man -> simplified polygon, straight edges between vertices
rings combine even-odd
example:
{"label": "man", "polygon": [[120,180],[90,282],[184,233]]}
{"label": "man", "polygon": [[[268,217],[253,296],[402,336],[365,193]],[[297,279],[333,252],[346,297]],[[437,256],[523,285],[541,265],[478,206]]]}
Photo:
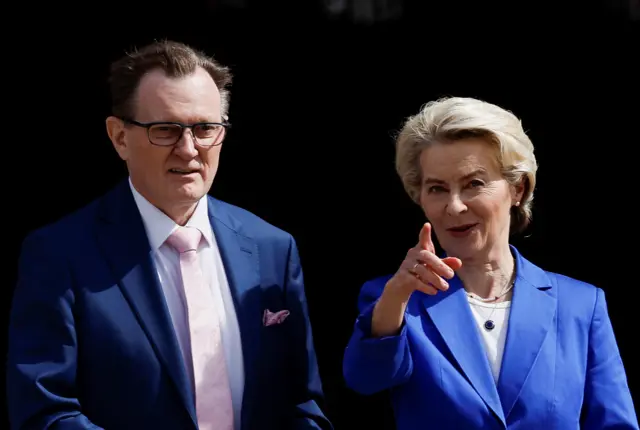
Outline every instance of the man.
{"label": "man", "polygon": [[106,121],[107,131],[119,156],[126,162],[130,177],[109,193],[74,214],[29,235],[24,242],[10,322],[7,383],[10,422],[13,429],[240,429],[331,429],[318,404],[322,395],[297,249],[292,237],[248,212],[207,196],[217,170],[221,146],[227,129],[230,71],[205,55],[179,43],[159,41],[113,63],[110,79],[114,113]]}

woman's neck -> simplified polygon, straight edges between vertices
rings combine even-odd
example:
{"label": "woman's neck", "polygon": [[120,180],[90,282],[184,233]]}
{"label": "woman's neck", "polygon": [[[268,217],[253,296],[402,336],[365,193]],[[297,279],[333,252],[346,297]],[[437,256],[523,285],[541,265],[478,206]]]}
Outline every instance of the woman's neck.
{"label": "woman's neck", "polygon": [[[481,259],[477,259],[462,260],[462,266],[457,273],[463,284],[466,291],[474,294],[482,298],[490,298],[498,296],[508,288],[513,280],[515,265],[513,257],[508,246],[499,252],[487,255],[488,257]],[[493,302],[501,302],[510,298],[511,292]]]}

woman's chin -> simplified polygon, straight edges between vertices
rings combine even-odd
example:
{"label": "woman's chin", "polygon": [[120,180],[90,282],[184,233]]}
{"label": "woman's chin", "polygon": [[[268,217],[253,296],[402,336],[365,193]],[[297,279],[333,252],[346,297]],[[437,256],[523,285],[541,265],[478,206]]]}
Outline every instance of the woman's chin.
{"label": "woman's chin", "polygon": [[482,253],[483,247],[482,247],[475,243],[471,242],[469,243],[461,244],[457,244],[443,248],[445,251],[447,256],[454,257],[458,258],[463,261],[468,260],[472,260],[476,257]]}

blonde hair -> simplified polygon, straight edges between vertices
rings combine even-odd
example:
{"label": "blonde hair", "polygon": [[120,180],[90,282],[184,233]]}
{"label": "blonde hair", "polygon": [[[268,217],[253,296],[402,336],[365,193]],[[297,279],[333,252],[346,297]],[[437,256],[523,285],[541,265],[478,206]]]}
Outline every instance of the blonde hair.
{"label": "blonde hair", "polygon": [[414,202],[420,204],[422,177],[420,157],[425,148],[437,142],[452,142],[471,137],[483,139],[496,148],[496,160],[506,181],[512,185],[523,184],[524,191],[520,205],[512,208],[511,233],[521,232],[529,225],[532,215],[531,210],[536,179],[537,164],[533,144],[523,129],[520,120],[512,113],[491,103],[471,98],[448,97],[426,103],[418,114],[408,118],[396,139],[396,168],[405,189]]}

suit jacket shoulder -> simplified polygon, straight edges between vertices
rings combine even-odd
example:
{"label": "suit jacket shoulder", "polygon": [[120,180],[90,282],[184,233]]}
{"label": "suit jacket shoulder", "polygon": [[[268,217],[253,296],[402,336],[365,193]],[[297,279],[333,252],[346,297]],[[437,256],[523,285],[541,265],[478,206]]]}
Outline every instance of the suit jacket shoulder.
{"label": "suit jacket shoulder", "polygon": [[243,208],[209,196],[210,211],[212,216],[216,218],[229,227],[246,236],[258,241],[274,241],[288,243],[293,239],[291,234],[277,227],[255,214]]}
{"label": "suit jacket shoulder", "polygon": [[85,246],[87,240],[92,237],[95,229],[95,221],[101,197],[78,209],[54,221],[39,227],[27,233],[22,243],[21,249],[36,247],[40,249],[40,252],[51,253],[55,253],[58,258],[62,258],[74,250],[81,249]]}
{"label": "suit jacket shoulder", "polygon": [[578,319],[588,325],[591,321],[599,294],[605,294],[602,290],[594,285],[565,275],[549,271],[545,271],[557,290],[558,304],[559,311],[563,313],[565,317],[569,316]]}

